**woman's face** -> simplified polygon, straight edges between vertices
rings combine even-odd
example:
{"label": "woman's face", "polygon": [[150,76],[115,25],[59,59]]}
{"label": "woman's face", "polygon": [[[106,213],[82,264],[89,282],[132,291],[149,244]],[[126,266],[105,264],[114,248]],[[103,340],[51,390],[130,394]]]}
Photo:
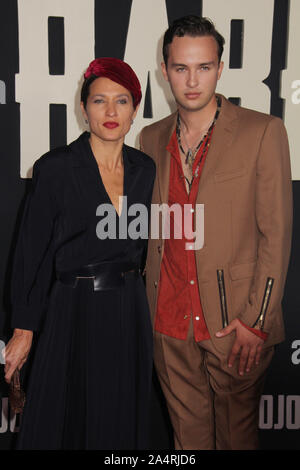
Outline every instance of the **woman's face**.
{"label": "woman's face", "polygon": [[85,119],[88,119],[91,135],[91,137],[97,138],[103,141],[124,141],[124,138],[130,129],[132,122],[136,115],[138,108],[134,109],[132,96],[130,92],[121,85],[105,77],[99,77],[92,82],[89,89],[89,95],[87,99],[86,108],[81,101],[81,108]]}

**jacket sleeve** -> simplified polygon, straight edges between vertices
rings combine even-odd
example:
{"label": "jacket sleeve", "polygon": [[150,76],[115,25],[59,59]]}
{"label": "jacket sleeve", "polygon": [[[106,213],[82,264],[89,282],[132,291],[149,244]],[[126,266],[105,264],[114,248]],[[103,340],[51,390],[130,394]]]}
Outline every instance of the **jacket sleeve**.
{"label": "jacket sleeve", "polygon": [[292,185],[288,141],[285,128],[280,118],[273,118],[266,127],[264,135],[262,139],[257,162],[256,187],[255,191],[256,197],[256,219],[259,236],[257,255],[257,262],[255,274],[250,296],[245,309],[240,316],[241,321],[248,325],[257,327],[268,333],[279,321],[278,313],[281,312],[281,306],[290,253],[292,228]]}
{"label": "jacket sleeve", "polygon": [[57,210],[57,205],[53,196],[53,177],[49,169],[51,162],[43,158],[34,163],[31,189],[27,197],[22,219],[14,260],[11,289],[12,311],[11,327],[36,331],[41,328],[43,318],[47,305],[47,296],[49,292],[53,271],[53,234]]}
{"label": "jacket sleeve", "polygon": [[144,133],[144,129],[142,129],[141,133],[140,131],[139,140],[139,146],[140,150],[146,153],[144,145],[143,137]]}
{"label": "jacket sleeve", "polygon": [[145,126],[140,133],[139,138],[139,146],[140,150],[153,158],[153,156],[151,153],[151,147],[148,141],[148,146],[147,143],[147,130],[148,126]]}

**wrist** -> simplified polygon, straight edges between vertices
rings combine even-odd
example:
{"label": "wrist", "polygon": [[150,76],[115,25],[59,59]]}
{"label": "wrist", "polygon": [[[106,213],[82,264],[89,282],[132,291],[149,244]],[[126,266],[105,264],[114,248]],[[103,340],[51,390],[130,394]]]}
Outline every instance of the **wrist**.
{"label": "wrist", "polygon": [[31,330],[27,330],[15,328],[14,331],[13,335],[16,336],[32,337],[33,333],[33,331]]}
{"label": "wrist", "polygon": [[243,322],[238,318],[239,321],[242,325],[243,326],[251,332],[260,338],[264,341],[266,341],[268,336],[268,334],[267,333],[262,331],[261,329],[257,328],[250,327]]}

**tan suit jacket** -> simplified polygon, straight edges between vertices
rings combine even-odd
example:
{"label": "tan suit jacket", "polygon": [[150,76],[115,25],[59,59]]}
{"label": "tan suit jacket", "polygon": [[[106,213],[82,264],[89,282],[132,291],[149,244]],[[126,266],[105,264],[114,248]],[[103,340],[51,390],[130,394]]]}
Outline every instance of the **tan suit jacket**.
{"label": "tan suit jacket", "polygon": [[[292,222],[292,190],[290,164],[287,135],[282,121],[278,118],[233,105],[220,94],[222,101],[221,111],[215,127],[210,147],[201,177],[196,203],[204,205],[204,247],[195,252],[200,296],[206,323],[214,345],[221,352],[228,352],[233,340],[233,334],[218,340],[214,334],[223,327],[224,299],[226,303],[228,322],[238,317],[247,325],[253,326],[263,311],[263,330],[269,334],[265,346],[276,344],[284,339],[284,329],[281,305],[290,253]],[[159,204],[168,202],[170,155],[166,148],[176,124],[177,112],[162,120],[144,128],[140,136],[141,149],[153,158],[157,166],[157,175],[154,187],[152,203]],[[164,248],[164,239],[149,239],[146,273],[147,291],[153,324],[156,313],[161,264]],[[223,275],[224,297],[217,275],[217,271]],[[271,294],[266,289],[267,279],[273,279]]]}

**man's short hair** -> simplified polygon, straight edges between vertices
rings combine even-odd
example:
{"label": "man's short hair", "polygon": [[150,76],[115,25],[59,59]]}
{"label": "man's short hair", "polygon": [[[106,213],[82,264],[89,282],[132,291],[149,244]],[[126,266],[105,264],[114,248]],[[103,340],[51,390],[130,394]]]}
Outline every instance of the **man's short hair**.
{"label": "man's short hair", "polygon": [[172,42],[175,36],[179,37],[188,36],[194,37],[211,36],[216,40],[218,47],[218,59],[220,63],[225,41],[223,36],[216,30],[214,24],[210,19],[203,17],[193,15],[189,15],[175,20],[164,34],[163,47],[163,56],[166,67],[168,60],[169,46]]}

